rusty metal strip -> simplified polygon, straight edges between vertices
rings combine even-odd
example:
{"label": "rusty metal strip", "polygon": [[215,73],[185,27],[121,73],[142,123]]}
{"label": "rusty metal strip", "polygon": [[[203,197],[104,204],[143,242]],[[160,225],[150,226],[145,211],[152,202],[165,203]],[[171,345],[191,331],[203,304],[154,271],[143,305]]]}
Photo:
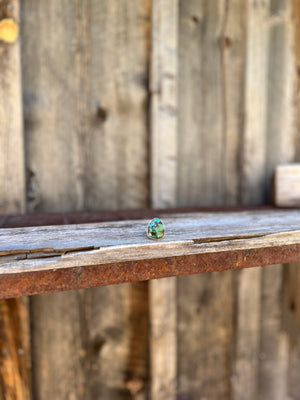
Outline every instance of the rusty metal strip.
{"label": "rusty metal strip", "polygon": [[126,262],[92,266],[86,266],[55,270],[40,271],[27,273],[20,273],[12,275],[1,275],[0,280],[0,298],[6,298],[69,290],[148,280],[167,277],[218,271],[224,271],[259,266],[300,261],[300,244],[281,246],[225,252],[221,252],[147,260]]}

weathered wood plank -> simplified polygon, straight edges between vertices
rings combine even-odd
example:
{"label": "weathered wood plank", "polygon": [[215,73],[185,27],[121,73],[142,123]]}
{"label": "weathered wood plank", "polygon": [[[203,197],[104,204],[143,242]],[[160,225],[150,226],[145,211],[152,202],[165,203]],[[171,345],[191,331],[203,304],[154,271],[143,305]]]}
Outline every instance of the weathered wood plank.
{"label": "weathered wood plank", "polygon": [[288,337],[282,328],[282,295],[283,269],[283,265],[274,265],[263,269],[262,274],[261,306],[260,337],[260,349],[259,356],[260,360],[258,372],[259,374],[258,380],[259,386],[259,398],[264,399],[268,397],[280,400],[287,397],[287,381],[288,359]]}
{"label": "weathered wood plank", "polygon": [[[278,164],[291,162],[295,156],[293,116],[293,91],[294,83],[292,34],[291,23],[291,3],[280,0],[271,0],[268,21],[268,77],[266,139],[266,182],[265,186],[266,194],[270,193],[271,180],[275,169],[275,176]],[[288,336],[282,329],[282,320],[283,316],[282,299],[283,272],[288,266],[276,265],[262,270],[260,309],[260,335],[258,381],[258,398],[263,399],[268,397],[279,400],[288,397],[287,388],[288,354],[289,341]],[[286,186],[281,182],[275,186],[280,191],[285,191]],[[275,188],[275,197],[278,197]]]}
{"label": "weathered wood plank", "polygon": [[[285,387],[286,397],[297,398],[299,395],[299,378],[297,372],[300,367],[300,343],[299,339],[300,327],[300,318],[299,314],[300,306],[300,299],[297,288],[299,285],[299,264],[293,264],[284,266],[283,275],[283,307],[282,312],[283,324],[283,330],[282,334],[287,336],[287,343],[285,351],[286,362]],[[288,12],[289,24],[286,30],[287,33],[292,35],[292,55],[293,63],[291,68],[290,77],[293,81],[293,94],[291,111],[293,112],[294,131],[294,135],[290,135],[293,142],[293,147],[295,160],[299,163],[299,125],[300,121],[299,116],[299,76],[300,54],[299,40],[300,36],[300,26],[299,22],[300,10],[300,2],[296,0],[289,4]],[[286,171],[284,168],[280,170],[281,180],[276,179],[283,185],[276,187],[280,194],[276,200],[282,202],[288,206],[297,203],[296,195],[297,191],[297,174],[293,175],[289,174],[293,165],[290,165]],[[290,185],[283,183],[290,180]],[[293,166],[297,169],[297,163]]]}
{"label": "weathered wood plank", "polygon": [[[148,172],[148,75],[150,51],[150,1],[104,1],[95,0],[86,2],[79,16],[85,37],[81,66],[81,92],[86,96],[82,103],[85,108],[80,136],[83,151],[83,177],[84,192],[83,208],[109,210],[147,207],[149,203]],[[142,283],[97,289],[84,293],[83,298],[85,310],[84,320],[87,352],[85,358],[86,366],[86,384],[89,398],[130,399],[142,400],[147,397],[148,385],[148,319],[146,310],[148,306],[148,286]],[[96,347],[97,351],[89,351]]]}
{"label": "weathered wood plank", "polygon": [[246,56],[247,62],[245,74],[245,95],[244,99],[245,115],[243,141],[241,159],[242,157],[241,185],[241,199],[244,204],[260,204],[264,202],[264,186],[266,158],[266,140],[267,102],[267,82],[268,64],[267,60],[268,52],[268,23],[270,0],[266,0],[262,2],[258,3],[254,0],[247,0],[247,39]]}
{"label": "weathered wood plank", "polygon": [[177,137],[178,111],[177,96],[178,56],[177,52],[178,20],[178,6],[176,0],[169,0],[167,1],[159,0],[152,3],[152,43],[150,84],[151,100],[151,192],[152,206],[162,208],[175,206],[177,195]]}
{"label": "weathered wood plank", "polygon": [[28,302],[26,298],[17,299],[13,298],[8,300],[0,300],[0,344],[1,348],[0,369],[0,395],[1,399],[24,400],[31,400],[30,353],[30,345]]}
{"label": "weathered wood plank", "polygon": [[[268,73],[267,110],[266,143],[267,147],[266,156],[266,188],[268,193],[276,167],[281,164],[285,164],[290,162],[294,162],[296,154],[295,140],[296,138],[295,126],[294,93],[295,80],[294,61],[294,52],[291,2],[287,2],[283,0],[271,0],[268,22]],[[280,207],[281,203],[275,203]]]}
{"label": "weathered wood plank", "polygon": [[[27,213],[42,212],[80,210],[82,206],[81,158],[78,126],[81,115],[77,105],[78,79],[77,72],[80,49],[77,28],[77,8],[74,2],[60,1],[33,1],[22,3],[23,37],[22,56],[24,117],[26,140],[27,194]],[[84,374],[82,367],[84,346],[80,328],[80,296],[78,292],[39,296],[31,299],[32,329],[33,389],[35,397],[41,400],[51,398],[73,398],[77,400],[85,399]]]}
{"label": "weathered wood plank", "polygon": [[286,392],[289,397],[297,399],[299,395],[300,384],[299,383],[299,374],[295,371],[299,371],[300,355],[300,344],[299,340],[300,324],[300,310],[299,306],[300,302],[299,287],[300,282],[299,263],[297,264],[293,264],[287,265],[283,272],[284,276],[283,285],[283,334],[287,334],[288,342],[286,352],[288,356],[288,361],[286,379]]}
{"label": "weathered wood plank", "polygon": [[[24,4],[23,10],[25,39],[23,48],[24,68],[24,93],[28,172],[28,211],[65,211],[89,209],[109,209],[146,207],[148,199],[147,178],[148,171],[147,150],[147,79],[149,48],[149,22],[150,2],[131,1],[109,2],[102,1],[34,2]],[[145,375],[131,368],[130,359],[135,343],[131,343],[132,334],[128,318],[136,319],[135,306],[130,299],[147,305],[147,291],[136,291],[128,285],[119,287],[96,290],[91,294],[77,292],[55,296],[44,296],[34,300],[34,344],[36,396],[41,399],[52,397],[81,399],[107,397],[113,400],[131,396],[131,386],[126,384],[140,378],[143,382],[137,396],[145,395]],[[147,363],[144,353],[148,343],[146,338],[140,348],[140,363]],[[96,351],[91,350],[98,337],[105,337],[105,344]],[[106,307],[105,318],[99,319],[100,307]],[[147,326],[147,320],[140,326],[141,338]],[[107,302],[108,298],[120,298],[119,303]],[[65,311],[68,307],[73,309],[63,317]],[[56,329],[56,340],[50,335]],[[46,333],[43,326],[52,327]],[[62,318],[69,328],[63,327]],[[39,46],[35,44],[38,36]],[[127,310],[129,303],[132,310]],[[110,368],[103,367],[110,363]]]}
{"label": "weathered wood plank", "polygon": [[[178,142],[177,138],[178,130],[178,97],[177,93],[178,87],[178,0],[159,0],[152,2],[151,38],[152,36],[151,51],[150,89],[151,101],[150,133],[151,175],[150,179],[151,189],[151,207],[175,207],[177,199],[177,170]],[[177,285],[176,278],[170,278],[157,281],[151,281],[149,289],[150,307],[150,337],[151,399],[163,400],[167,398],[171,400],[177,399]]]}
{"label": "weathered wood plank", "polygon": [[[289,397],[297,399],[299,397],[300,387],[299,374],[295,371],[299,371],[300,367],[300,303],[299,289],[300,277],[299,264],[293,264],[285,267],[284,272],[283,290],[284,294],[284,307],[283,311],[284,321],[284,329],[288,336],[289,340],[287,382],[287,392]],[[298,163],[300,160],[300,148],[299,144],[300,124],[299,112],[300,98],[300,44],[300,2],[296,0],[291,1],[290,20],[290,26],[293,36],[293,55],[294,59],[292,75],[294,79],[293,96],[294,128],[295,128],[294,147],[296,150],[295,159]]]}
{"label": "weathered wood plank", "polygon": [[224,24],[222,40],[222,71],[223,75],[222,84],[223,108],[223,141],[222,148],[223,164],[222,168],[223,172],[223,204],[237,205],[240,199],[240,161],[242,142],[241,133],[243,129],[244,85],[246,62],[245,56],[246,48],[246,32],[247,18],[246,1],[231,0],[227,3],[224,15]]}
{"label": "weathered wood plank", "polygon": [[[245,3],[238,1],[201,1],[190,0],[180,2],[180,41],[179,52],[180,88],[179,145],[179,204],[187,206],[200,205],[237,204],[239,191],[239,160],[238,153],[240,148],[243,108],[243,97],[245,53]],[[231,347],[233,311],[233,277],[231,273],[179,278],[179,391],[183,398],[196,399],[200,397],[212,399],[226,398],[230,397],[231,367]],[[223,303],[222,312],[218,306]]]}
{"label": "weathered wood plank", "polygon": [[[287,211],[283,210],[266,211],[199,213],[167,215],[162,215],[167,232],[164,238],[156,241],[148,239],[145,230],[147,226],[147,220],[140,220],[96,223],[91,224],[0,229],[0,256],[14,255],[18,256],[30,253],[32,257],[37,253],[36,261],[42,253],[46,256],[61,256],[61,260],[66,260],[66,266],[79,257],[85,257],[93,263],[102,263],[114,261],[140,259],[139,253],[143,256],[142,250],[154,258],[155,252],[166,251],[169,255],[173,250],[183,255],[207,251],[216,251],[226,249],[227,241],[231,242],[231,247],[227,247],[229,252],[234,249],[247,248],[247,242],[260,247],[295,244],[299,234],[300,226],[300,212],[296,210]],[[192,243],[196,245],[185,251],[179,249],[181,245]],[[15,260],[21,264],[31,263],[31,257],[26,260]],[[6,264],[4,260],[0,274],[5,272]],[[41,262],[47,264],[47,260]],[[52,263],[50,258],[48,263]]]}
{"label": "weathered wood plank", "polygon": [[[27,228],[0,229],[0,251],[2,260],[0,272],[5,280],[8,275],[15,276],[18,284],[18,274],[29,274],[48,273],[48,280],[53,272],[53,281],[57,274],[63,274],[69,268],[79,273],[78,284],[74,287],[80,287],[80,278],[84,268],[96,266],[95,275],[103,268],[103,275],[97,277],[97,284],[110,284],[158,277],[215,270],[222,270],[247,266],[294,261],[298,259],[297,247],[300,234],[300,211],[283,211],[228,213],[181,215],[164,218],[169,231],[162,241],[150,241],[144,232],[146,221],[127,221],[108,223]],[[195,265],[187,265],[183,270],[175,266],[162,273],[159,268],[155,271],[155,262],[150,270],[143,270],[143,265],[148,265],[153,260],[180,259],[188,256],[200,257]],[[228,265],[214,265],[216,258],[220,259],[233,259]],[[114,265],[122,269],[124,274],[116,278],[114,269]],[[143,260],[145,264],[141,262],[139,271],[136,270],[137,261]],[[135,265],[132,271],[126,269],[131,262]],[[244,261],[234,257],[245,254]],[[278,254],[278,249],[282,249],[282,255]],[[199,267],[201,260],[205,263]]]}
{"label": "weathered wood plank", "polygon": [[86,3],[79,16],[82,20],[82,28],[86,37],[83,47],[86,54],[81,66],[82,84],[81,93],[85,93],[85,112],[80,133],[81,144],[84,152],[84,160],[82,181],[84,185],[84,197],[83,208],[91,210],[108,210],[141,208],[146,206],[149,201],[148,174],[148,76],[150,44],[150,1],[126,0],[109,2],[94,0]]}
{"label": "weathered wood plank", "polygon": [[278,165],[275,170],[274,181],[274,204],[280,207],[296,207],[300,205],[300,164],[296,163],[292,164],[286,164]]}
{"label": "weathered wood plank", "polygon": [[[2,214],[15,213],[23,213],[25,208],[25,190],[24,153],[22,115],[21,88],[20,51],[19,41],[15,43],[7,43],[0,41],[0,90],[0,161],[0,210]],[[8,8],[6,2],[0,2],[0,20],[8,17],[18,21],[19,17],[19,1],[13,1]]]}
{"label": "weathered wood plank", "polygon": [[[270,1],[257,2],[253,0],[247,0],[246,38],[246,58],[244,92],[244,114],[243,139],[241,149],[240,199],[243,204],[262,204],[265,200],[266,143],[267,139],[266,131],[267,117],[267,104],[268,44],[268,21],[270,5]],[[236,316],[234,352],[235,356],[233,367],[232,396],[234,400],[240,399],[251,400],[258,397],[258,377],[261,309],[261,269],[254,269],[250,271],[241,271],[237,277],[236,304],[237,316]]]}
{"label": "weathered wood plank", "polygon": [[[20,54],[20,46],[19,41],[15,43],[7,43],[0,42],[0,128],[0,213],[19,213],[24,212],[25,202],[25,183],[23,133],[22,118]],[[4,1],[0,3],[0,18],[9,17],[19,20],[19,2],[15,0],[10,2],[11,10],[7,9],[7,2]]]}
{"label": "weathered wood plank", "polygon": [[[22,102],[20,55],[20,42],[18,38],[19,14],[19,1],[13,0],[0,2],[0,20],[15,24],[15,29],[12,36],[8,36],[2,31],[0,46],[0,210],[1,214],[16,213],[23,213],[25,209],[25,175],[24,156]],[[29,316],[27,298],[0,301],[0,345],[1,349],[0,358],[0,399],[29,400],[31,396]]]}
{"label": "weathered wood plank", "polygon": [[179,49],[179,70],[180,74],[179,89],[179,129],[181,133],[178,137],[179,177],[178,200],[180,206],[219,205],[223,203],[223,181],[221,173],[223,159],[220,155],[223,151],[223,100],[222,85],[223,81],[222,62],[222,54],[220,44],[220,35],[222,33],[225,2],[188,0],[180,2]]}
{"label": "weathered wood plank", "polygon": [[176,399],[177,387],[177,295],[176,289],[177,285],[175,277],[161,279],[158,281],[150,281],[150,304],[151,348],[150,360],[151,370],[151,399]]}

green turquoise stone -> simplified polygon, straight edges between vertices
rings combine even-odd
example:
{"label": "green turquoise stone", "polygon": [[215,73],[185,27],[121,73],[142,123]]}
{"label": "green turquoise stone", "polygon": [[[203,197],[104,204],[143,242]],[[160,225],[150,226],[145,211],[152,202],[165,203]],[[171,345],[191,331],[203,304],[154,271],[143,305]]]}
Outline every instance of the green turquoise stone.
{"label": "green turquoise stone", "polygon": [[148,226],[147,233],[148,238],[153,239],[159,239],[163,238],[165,233],[165,229],[163,224],[161,220],[158,218],[154,218],[149,224]]}

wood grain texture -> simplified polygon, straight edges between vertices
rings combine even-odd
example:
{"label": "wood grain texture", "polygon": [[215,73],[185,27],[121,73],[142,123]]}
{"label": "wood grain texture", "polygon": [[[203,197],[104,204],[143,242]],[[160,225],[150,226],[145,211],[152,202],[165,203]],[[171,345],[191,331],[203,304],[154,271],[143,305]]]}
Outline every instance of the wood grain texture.
{"label": "wood grain texture", "polygon": [[[179,37],[180,71],[179,104],[180,108],[179,125],[179,178],[178,201],[181,206],[218,205],[223,203],[223,181],[220,172],[223,159],[220,155],[223,151],[223,120],[222,83],[223,79],[222,62],[222,54],[220,43],[224,21],[225,2],[200,1],[189,0],[180,3],[180,30]],[[207,149],[214,149],[209,153]]]}
{"label": "wood grain texture", "polygon": [[[288,395],[293,398],[298,399],[300,391],[298,375],[296,372],[300,369],[300,318],[299,314],[300,306],[299,290],[298,290],[300,279],[299,264],[293,264],[286,267],[284,271],[284,308],[283,312],[284,318],[290,322],[286,325],[286,330],[289,337],[289,360],[287,378]],[[291,5],[290,16],[290,25],[293,37],[293,75],[294,80],[293,93],[293,104],[295,136],[294,137],[294,147],[296,150],[295,159],[298,163],[300,159],[299,135],[300,131],[299,106],[300,97],[299,84],[300,48],[299,44],[300,34],[300,26],[299,22],[300,10],[300,1],[294,0]]]}
{"label": "wood grain texture", "polygon": [[[178,121],[178,10],[178,0],[160,0],[152,2],[151,47],[150,91],[151,99],[150,127],[151,165],[151,207],[175,207],[177,198],[177,193]],[[156,281],[151,281],[149,289],[150,309],[150,335],[151,399],[163,400],[167,398],[171,400],[177,398],[177,283],[176,278],[169,278]]]}
{"label": "wood grain texture", "polygon": [[274,204],[280,207],[295,207],[300,205],[300,164],[296,163],[292,164],[282,164],[277,166],[275,170],[274,181]]}
{"label": "wood grain texture", "polygon": [[[178,11],[176,1],[153,1],[152,56],[150,61],[150,1],[54,1],[50,3],[33,1],[23,3],[23,23],[24,93],[28,185],[27,189],[28,211],[60,211],[90,209],[112,209],[147,206],[149,196],[148,183],[147,124],[151,121],[151,201],[155,206],[236,204],[257,204],[267,201],[270,177],[277,163],[299,160],[299,14],[299,1],[268,0],[180,1]],[[295,292],[298,279],[297,264],[283,268],[278,265],[267,269],[208,275],[180,279],[178,294],[178,370],[179,398],[187,399],[231,397],[237,399],[297,397],[299,392],[298,296]],[[146,330],[147,284],[42,297],[33,308],[35,332],[35,394],[37,398],[126,398],[145,399],[147,391],[148,367]],[[172,397],[175,392],[176,338],[174,323],[176,317],[175,282],[160,280],[151,295],[152,324],[165,341],[152,337],[163,351],[152,355],[164,369],[164,377],[157,370],[152,386],[156,393],[166,381]],[[66,266],[90,256],[92,264],[101,257],[132,257],[133,245],[126,249],[115,248],[115,252],[88,249],[44,259],[43,251],[31,254],[17,264],[37,262],[36,267],[55,265],[55,257]],[[12,202],[0,203],[0,212],[10,205],[13,213],[20,211],[15,188],[24,185],[15,171],[7,168],[6,175],[14,186],[0,179],[0,195],[12,196]],[[220,242],[175,244],[166,246],[172,255],[200,247],[214,251]],[[4,120],[6,131],[19,124],[18,109],[0,98],[0,109],[12,109],[13,122]],[[262,238],[234,238],[234,245],[257,245]],[[7,167],[6,139],[0,134],[0,156]],[[16,80],[8,80],[0,73],[0,81],[13,93]],[[176,49],[176,12],[179,12],[179,54]],[[153,258],[152,248],[146,244],[139,252]],[[283,244],[287,237],[281,234],[269,239]],[[150,94],[147,93],[148,68],[151,64]],[[19,151],[11,133],[10,149]],[[164,241],[155,254],[166,250]],[[23,163],[19,155],[15,160],[15,166]],[[179,107],[177,107],[177,81],[179,85]],[[5,57],[1,57],[0,65],[7,66]],[[146,112],[152,95],[150,116]],[[58,338],[44,332],[44,326]],[[62,326],[61,319],[73,328]],[[166,389],[159,394],[166,399]],[[282,309],[282,275],[284,288]],[[179,55],[179,71],[175,64]]]}
{"label": "wood grain texture", "polygon": [[[149,42],[149,2],[129,1],[115,2],[75,1],[30,2],[23,5],[24,61],[24,94],[27,160],[28,166],[28,211],[64,211],[90,209],[108,209],[146,207],[148,198],[147,179],[147,69]],[[108,397],[112,399],[140,397],[146,390],[145,373],[136,372],[131,367],[128,346],[132,332],[129,327],[128,317],[137,318],[139,307],[129,299],[147,305],[147,291],[138,291],[139,295],[133,295],[134,289],[128,285],[84,293],[78,292],[40,297],[33,300],[33,323],[35,394],[38,399],[48,399],[51,391],[51,397],[82,399]],[[143,382],[134,397],[125,382],[141,378]],[[139,354],[141,365],[148,363],[144,355],[148,343],[145,339]],[[101,307],[105,307],[106,320],[98,318]],[[104,298],[119,298],[125,300],[114,304]],[[97,344],[97,337],[105,337],[105,343],[102,347]],[[148,322],[144,320],[140,328],[142,338]],[[94,339],[99,349],[93,353]],[[114,329],[122,334],[113,335]],[[130,303],[131,311],[126,310]],[[44,326],[51,328],[45,331]]]}
{"label": "wood grain texture", "polygon": [[[76,6],[65,1],[57,2],[32,1],[23,3],[22,10],[24,47],[22,47],[24,88],[23,92],[26,141],[27,173],[27,212],[66,210],[79,210],[82,205],[80,171],[79,167],[80,157],[78,134],[78,120],[81,116],[77,109],[78,78],[76,69],[78,65],[76,46],[78,39],[76,24]],[[36,297],[31,300],[32,324],[33,392],[36,399],[47,399],[53,397],[64,399],[68,398],[81,399],[85,398],[84,375],[82,368],[83,343],[80,333],[80,296],[78,292],[72,292]],[[39,38],[38,46],[35,38]]]}
{"label": "wood grain texture", "polygon": [[[0,42],[0,210],[1,214],[16,213],[23,213],[25,209],[25,181],[24,158],[23,124],[22,119],[20,48],[20,41],[13,43]],[[0,399],[21,400],[29,400],[31,396],[30,351],[30,344],[28,302],[26,298],[20,299],[0,300],[0,316],[1,334],[0,340],[1,344],[0,363]],[[6,18],[15,21],[17,28],[19,23],[19,1],[0,1],[0,21]]]}
{"label": "wood grain texture", "polygon": [[294,399],[298,399],[300,386],[299,383],[299,374],[295,371],[299,371],[300,355],[299,337],[300,327],[299,306],[300,302],[299,289],[299,264],[289,264],[284,270],[283,291],[283,332],[288,336],[288,347],[286,351],[288,361],[286,379],[286,389],[287,395]]}
{"label": "wood grain texture", "polygon": [[236,205],[240,199],[240,155],[240,151],[242,147],[242,135],[244,119],[243,115],[244,99],[244,85],[246,62],[245,56],[246,48],[246,28],[247,20],[246,5],[245,1],[231,0],[226,3],[224,17],[223,34],[221,38],[222,50],[222,71],[223,75],[222,82],[223,110],[223,143],[222,160],[223,164],[222,169],[223,173],[223,204]]}
{"label": "wood grain texture", "polygon": [[[244,204],[258,204],[264,202],[265,198],[264,186],[266,169],[266,148],[267,98],[268,88],[267,84],[268,64],[268,22],[270,1],[257,2],[251,0],[247,2],[246,41],[246,58],[244,92],[244,113],[243,140],[241,150],[240,200]],[[261,309],[261,269],[254,269],[250,271],[241,271],[237,278],[236,301],[236,317],[234,350],[235,358],[233,368],[232,399],[252,399],[258,397],[258,377]],[[251,300],[248,298],[251,292]]]}
{"label": "wood grain texture", "polygon": [[[80,92],[87,96],[82,102],[86,108],[83,126],[81,130],[81,145],[84,150],[83,176],[85,199],[82,207],[90,209],[144,208],[148,203],[149,192],[148,185],[148,118],[147,114],[148,102],[148,71],[150,39],[150,2],[131,1],[109,2],[95,0],[86,4],[80,15],[82,28],[86,37],[83,47],[86,53],[82,55],[81,70],[80,75],[85,81]],[[95,289],[84,294],[87,345],[89,350],[95,341],[105,339],[93,356],[87,351],[85,361],[88,365],[86,372],[86,382],[89,398],[134,399],[141,400],[146,398],[148,377],[148,322],[147,313],[143,314],[148,305],[148,286],[135,284],[109,288]]]}
{"label": "wood grain texture", "polygon": [[[103,264],[115,261],[154,258],[158,255],[167,256],[173,252],[179,255],[221,251],[247,248],[248,246],[265,247],[295,244],[298,238],[300,229],[300,212],[296,210],[266,210],[262,211],[229,212],[176,214],[172,216],[162,215],[168,230],[163,239],[150,241],[145,232],[145,226],[148,220],[139,220],[73,225],[36,227],[6,228],[0,230],[0,251],[1,269],[0,274],[6,273],[11,264],[13,268],[11,272],[18,271],[17,263],[23,266],[32,264],[33,269],[39,269],[37,260],[41,260],[40,265],[44,264],[43,268],[56,263],[59,257],[66,267],[74,262],[80,264],[80,259],[86,259],[87,264]],[[195,244],[185,249],[184,245]]]}
{"label": "wood grain texture", "polygon": [[247,64],[245,74],[245,89],[244,106],[245,114],[242,153],[241,199],[244,204],[259,204],[264,202],[264,193],[263,189],[264,185],[266,160],[265,156],[266,152],[266,133],[265,129],[267,118],[267,82],[268,64],[267,60],[268,52],[268,18],[269,14],[270,0],[265,0],[259,3],[254,0],[247,0],[247,43],[246,52]]}
{"label": "wood grain texture", "polygon": [[[21,90],[20,48],[19,41],[13,44],[8,44],[0,43],[0,121],[0,213],[20,213],[24,212],[25,202],[24,156],[22,113]],[[19,1],[14,1],[10,2],[12,8],[11,11],[7,11],[7,2],[2,1],[0,4],[0,18],[11,17],[18,21],[19,17]]]}
{"label": "wood grain texture", "polygon": [[28,303],[27,298],[3,300],[0,301],[0,344],[1,348],[0,369],[0,397],[4,400],[31,400],[31,391],[30,360],[30,349],[29,345],[30,341],[29,324]]}
{"label": "wood grain texture", "polygon": [[[270,186],[273,174],[281,163],[288,163],[295,159],[294,103],[293,94],[295,79],[293,68],[293,43],[291,19],[291,2],[280,1],[271,1],[268,22],[268,75],[266,141],[267,148],[266,155],[266,182],[265,187],[267,200],[267,195],[270,191]],[[271,268],[263,269],[262,273],[260,306],[261,310],[260,331],[259,366],[258,392],[261,399],[268,397],[279,399],[288,397],[287,377],[289,360],[289,338],[282,328],[283,311],[282,304],[282,291],[284,272],[287,266],[278,265]],[[285,190],[283,184],[281,190]]]}
{"label": "wood grain texture", "polygon": [[177,93],[178,79],[178,6],[177,1],[173,0],[164,1],[160,0],[152,2],[152,36],[151,59],[150,89],[151,97],[151,192],[152,206],[158,208],[176,206],[177,188],[177,155],[178,95]]}
{"label": "wood grain texture", "polygon": [[148,352],[148,284],[144,282],[133,284],[124,284],[125,290],[118,290],[119,286],[112,288],[115,290],[93,290],[85,291],[85,326],[88,343],[86,358],[87,376],[86,384],[89,390],[90,398],[144,399],[148,390],[148,375],[149,371]]}
{"label": "wood grain texture", "polygon": [[177,391],[177,301],[176,303],[177,286],[176,277],[166,278],[157,281],[150,281],[150,302],[151,346],[150,363],[151,361],[151,399],[176,399]]}
{"label": "wood grain texture", "polygon": [[[179,187],[178,196],[180,205],[202,205],[233,204],[238,203],[240,171],[239,166],[240,133],[243,121],[243,89],[245,57],[245,3],[237,1],[191,1],[180,1],[180,76],[179,103],[180,107],[179,128]],[[200,397],[214,399],[230,397],[231,361],[231,348],[233,309],[233,275],[229,273],[180,278],[179,283],[179,359],[179,390],[182,398],[195,399]],[[221,314],[220,304],[224,305]]]}
{"label": "wood grain texture", "polygon": [[[87,37],[84,45],[87,50],[86,70],[81,71],[86,81],[86,104],[87,110],[86,127],[82,134],[82,146],[85,150],[84,183],[85,202],[83,208],[94,209],[144,208],[148,202],[148,133],[147,128],[149,43],[150,39],[150,2],[131,1],[109,2],[96,0],[86,4],[86,9],[82,11],[81,18],[88,15],[85,28]],[[140,400],[146,398],[148,377],[148,319],[145,310],[148,306],[148,291],[145,283],[92,290],[84,293],[88,346],[93,346],[94,341],[101,343],[93,357],[87,351],[86,362],[90,365],[86,372],[86,382],[89,398],[133,399]]]}
{"label": "wood grain texture", "polygon": [[294,91],[295,84],[294,57],[294,46],[292,20],[292,8],[290,2],[271,0],[268,22],[268,71],[267,114],[266,137],[267,142],[266,161],[266,188],[268,193],[272,179],[276,166],[294,161],[296,154],[295,142],[296,136],[295,128]]}
{"label": "wood grain texture", "polygon": [[[288,337],[288,360],[286,384],[287,388],[287,395],[292,398],[299,398],[300,389],[299,384],[299,380],[297,372],[300,367],[300,318],[299,314],[300,306],[300,300],[297,289],[300,281],[299,264],[291,264],[284,267],[283,282],[283,321],[284,331]],[[293,91],[293,96],[294,136],[295,161],[299,162],[300,159],[299,134],[300,121],[299,116],[299,76],[300,54],[299,40],[300,36],[300,26],[299,22],[300,8],[300,2],[296,0],[291,3],[290,16],[290,29],[293,36],[292,39],[293,44],[292,51],[293,62],[292,69],[292,76],[294,80]]]}
{"label": "wood grain texture", "polygon": [[259,386],[259,398],[263,399],[267,396],[279,400],[287,397],[288,350],[289,348],[288,336],[282,328],[282,293],[283,275],[284,271],[282,265],[274,265],[262,270],[262,276],[261,303],[260,338],[259,366],[258,370],[259,376],[258,380]]}

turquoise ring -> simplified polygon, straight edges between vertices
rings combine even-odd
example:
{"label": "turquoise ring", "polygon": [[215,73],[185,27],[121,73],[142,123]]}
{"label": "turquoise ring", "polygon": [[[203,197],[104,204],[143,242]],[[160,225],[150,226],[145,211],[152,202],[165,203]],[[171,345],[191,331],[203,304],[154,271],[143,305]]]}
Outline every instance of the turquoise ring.
{"label": "turquoise ring", "polygon": [[148,238],[153,240],[162,239],[165,235],[165,228],[163,223],[160,218],[156,217],[157,218],[153,218],[148,225],[146,231]]}

